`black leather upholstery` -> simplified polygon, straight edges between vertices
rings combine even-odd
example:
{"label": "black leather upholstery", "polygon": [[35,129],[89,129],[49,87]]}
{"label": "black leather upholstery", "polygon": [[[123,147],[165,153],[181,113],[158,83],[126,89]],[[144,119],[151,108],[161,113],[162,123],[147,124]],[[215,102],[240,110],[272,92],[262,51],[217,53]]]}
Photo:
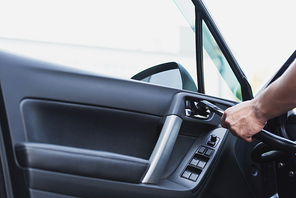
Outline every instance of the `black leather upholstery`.
{"label": "black leather upholstery", "polygon": [[25,168],[33,168],[64,173],[83,176],[119,181],[138,183],[141,179],[150,163],[146,160],[134,157],[123,155],[107,152],[97,151],[85,149],[79,149],[70,147],[46,144],[34,143],[24,143],[16,145],[16,152],[18,161],[21,166]]}

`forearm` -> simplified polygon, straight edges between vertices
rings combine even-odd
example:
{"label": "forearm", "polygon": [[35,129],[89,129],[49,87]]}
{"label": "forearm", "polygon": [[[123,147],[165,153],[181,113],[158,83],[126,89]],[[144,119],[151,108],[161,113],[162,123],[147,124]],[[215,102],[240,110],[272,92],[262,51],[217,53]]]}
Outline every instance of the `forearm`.
{"label": "forearm", "polygon": [[256,133],[260,132],[265,125],[268,120],[275,117],[280,115],[285,112],[296,107],[296,62],[294,61],[287,71],[276,81],[269,86],[261,95],[252,100],[244,102],[227,109],[221,119],[221,125],[224,127],[229,129],[231,133],[239,138],[243,139],[249,142],[253,141],[253,137]]}
{"label": "forearm", "polygon": [[290,67],[283,75],[283,76],[273,83],[258,97],[253,100],[254,110],[257,114],[257,116],[267,121],[269,119],[278,116],[287,111],[296,107],[296,62],[294,61]]}

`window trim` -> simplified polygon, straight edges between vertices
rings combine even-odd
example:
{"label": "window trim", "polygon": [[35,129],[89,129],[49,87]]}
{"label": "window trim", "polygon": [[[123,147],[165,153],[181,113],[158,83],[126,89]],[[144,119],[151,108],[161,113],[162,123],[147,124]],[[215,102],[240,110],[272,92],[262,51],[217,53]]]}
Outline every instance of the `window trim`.
{"label": "window trim", "polygon": [[253,95],[251,87],[248,81],[246,76],[241,69],[225,41],[206,8],[202,0],[191,0],[195,6],[196,18],[195,24],[196,22],[196,56],[197,62],[198,90],[200,93],[204,93],[204,83],[203,74],[204,76],[203,68],[202,35],[202,19],[204,21],[221,50],[229,64],[241,87],[242,93],[242,97],[243,101],[249,100],[253,98]]}

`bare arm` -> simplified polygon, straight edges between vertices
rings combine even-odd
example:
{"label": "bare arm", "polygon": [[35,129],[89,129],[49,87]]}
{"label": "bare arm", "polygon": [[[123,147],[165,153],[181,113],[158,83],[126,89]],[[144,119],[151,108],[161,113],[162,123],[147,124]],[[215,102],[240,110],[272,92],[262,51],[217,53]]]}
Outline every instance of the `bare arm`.
{"label": "bare arm", "polygon": [[221,125],[224,127],[229,129],[231,133],[239,138],[243,139],[249,142],[253,141],[252,136],[261,131],[261,130],[265,125],[268,120],[275,117],[280,115],[285,112],[296,107],[296,61],[294,61],[285,73],[278,79],[267,88],[260,96],[253,99],[249,101],[243,102],[237,105],[226,110],[224,114],[221,119]]}

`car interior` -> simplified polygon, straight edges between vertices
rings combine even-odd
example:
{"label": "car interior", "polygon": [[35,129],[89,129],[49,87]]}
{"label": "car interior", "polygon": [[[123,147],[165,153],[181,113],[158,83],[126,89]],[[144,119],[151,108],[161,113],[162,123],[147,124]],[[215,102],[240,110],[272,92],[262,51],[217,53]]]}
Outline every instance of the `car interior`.
{"label": "car interior", "polygon": [[[288,140],[284,139],[280,151],[266,153],[279,147],[261,145],[259,140],[249,143],[238,139],[220,125],[220,117],[213,108],[209,108],[202,105],[206,101],[223,111],[239,102],[203,94],[202,72],[198,74],[199,80],[198,87],[194,84],[190,75],[180,63],[172,62],[161,63],[135,75],[129,79],[121,79],[100,75],[47,62],[8,53],[3,51],[0,55],[0,154],[1,158],[0,177],[0,197],[40,198],[105,197],[193,197],[208,198],[212,197],[229,198],[271,197],[279,194],[283,197],[290,197],[295,194],[292,187],[295,183],[295,158],[283,150],[289,150],[295,145],[285,146]],[[241,88],[242,100],[252,99],[250,86],[232,56],[201,1],[194,0],[197,12],[197,23],[202,29],[202,19],[206,23],[224,54]],[[268,122],[266,130],[274,133],[285,131],[284,138],[296,139],[293,135],[296,124],[295,114],[291,112]],[[172,71],[179,73],[181,88],[162,85],[161,80],[168,79]],[[295,52],[276,75],[281,75],[295,57]],[[197,50],[197,63],[202,53]],[[268,140],[265,136],[261,134],[258,139]],[[197,39],[197,48],[201,46],[201,40]],[[203,67],[198,67],[196,71],[201,72]]]}
{"label": "car interior", "polygon": [[[245,150],[234,148],[245,143],[237,144],[234,137],[228,133],[226,129],[219,127],[220,117],[212,112],[205,112],[198,113],[196,103],[202,100],[207,100],[224,109],[235,104],[228,101],[177,89],[163,87],[134,80],[120,80],[73,71],[47,63],[19,57],[1,52],[1,67],[2,109],[5,109],[7,121],[6,126],[2,131],[9,171],[15,176],[9,177],[15,197],[113,197],[117,196],[126,197],[193,197],[197,195],[211,196],[225,193],[238,196],[242,194],[249,196],[253,194],[241,169],[242,164],[237,161],[236,156],[245,156]],[[230,175],[231,179],[225,179]]]}

